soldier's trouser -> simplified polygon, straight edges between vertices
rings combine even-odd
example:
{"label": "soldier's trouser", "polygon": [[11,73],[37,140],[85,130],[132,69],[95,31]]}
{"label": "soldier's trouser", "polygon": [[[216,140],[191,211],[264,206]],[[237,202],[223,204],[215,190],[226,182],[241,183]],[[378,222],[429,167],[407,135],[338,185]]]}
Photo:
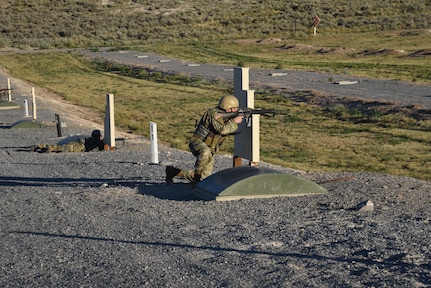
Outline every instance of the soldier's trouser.
{"label": "soldier's trouser", "polygon": [[189,145],[190,150],[195,157],[196,155],[195,170],[193,171],[183,171],[183,178],[190,182],[194,182],[194,175],[200,175],[200,181],[206,178],[212,174],[214,165],[214,156],[212,153],[210,148],[203,142],[194,142]]}
{"label": "soldier's trouser", "polygon": [[63,145],[47,145],[48,152],[53,152],[57,153],[62,152],[84,152],[85,150],[85,146],[83,143],[75,142],[70,142],[70,143]]}

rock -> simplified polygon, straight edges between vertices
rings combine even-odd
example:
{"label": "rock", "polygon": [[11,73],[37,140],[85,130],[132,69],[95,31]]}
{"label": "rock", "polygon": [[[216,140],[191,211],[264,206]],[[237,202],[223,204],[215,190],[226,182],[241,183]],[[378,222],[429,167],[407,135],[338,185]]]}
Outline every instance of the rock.
{"label": "rock", "polygon": [[373,211],[374,209],[374,204],[369,200],[359,203],[356,207],[356,210],[362,212]]}

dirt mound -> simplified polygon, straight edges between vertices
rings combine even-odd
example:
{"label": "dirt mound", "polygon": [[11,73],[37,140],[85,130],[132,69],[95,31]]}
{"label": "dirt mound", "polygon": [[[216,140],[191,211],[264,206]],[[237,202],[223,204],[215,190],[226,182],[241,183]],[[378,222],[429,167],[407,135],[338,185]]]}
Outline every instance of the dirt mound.
{"label": "dirt mound", "polygon": [[421,29],[417,30],[407,30],[397,31],[399,36],[412,36],[423,35],[427,35],[431,34],[431,30],[427,29]]}
{"label": "dirt mound", "polygon": [[317,50],[317,53],[320,54],[339,54],[350,53],[356,51],[353,49],[347,49],[339,47],[332,47],[330,48],[321,48]]}
{"label": "dirt mound", "polygon": [[278,38],[263,38],[265,39],[261,39],[257,41],[256,42],[256,43],[263,44],[267,44],[278,43],[282,42],[282,39]]}
{"label": "dirt mound", "polygon": [[242,44],[270,44],[283,42],[281,38],[261,38],[259,39],[253,38],[249,39],[239,39],[234,41],[235,43]]}
{"label": "dirt mound", "polygon": [[405,53],[405,51],[404,50],[386,49],[371,49],[369,50],[365,50],[359,53],[358,54],[358,55],[367,56],[378,56],[395,55],[401,55]]}
{"label": "dirt mound", "polygon": [[426,57],[431,56],[431,49],[422,49],[424,50],[420,50],[413,53],[408,56],[409,57]]}
{"label": "dirt mound", "polygon": [[358,99],[350,97],[340,97],[324,95],[316,91],[308,91],[308,93],[302,93],[300,96],[296,95],[289,96],[291,100],[297,102],[301,102],[321,107],[327,109],[331,109],[337,105],[341,105],[349,109],[358,109],[364,112],[378,111],[381,115],[397,115],[406,117],[421,121],[431,120],[431,109],[427,109],[419,105],[403,105],[390,102]]}
{"label": "dirt mound", "polygon": [[292,51],[307,51],[316,49],[311,45],[299,44],[286,44],[284,45],[279,47],[280,49],[284,49]]}

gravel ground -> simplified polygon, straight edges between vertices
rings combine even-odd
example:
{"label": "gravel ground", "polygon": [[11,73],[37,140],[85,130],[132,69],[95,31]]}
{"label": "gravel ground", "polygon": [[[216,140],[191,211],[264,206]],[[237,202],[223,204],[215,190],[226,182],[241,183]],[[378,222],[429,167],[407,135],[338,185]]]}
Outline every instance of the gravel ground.
{"label": "gravel ground", "polygon": [[[70,154],[64,153],[54,154],[30,153],[30,145],[41,143],[55,143],[71,135],[87,135],[98,125],[74,116],[70,109],[63,111],[47,98],[39,97],[38,120],[52,124],[54,113],[61,113],[67,124],[60,139],[54,125],[38,129],[0,129],[0,196],[2,205],[0,215],[1,266],[0,287],[431,287],[431,183],[410,178],[370,173],[333,173],[298,171],[260,163],[274,169],[314,181],[327,189],[328,194],[290,198],[284,197],[223,202],[198,200],[189,184],[178,182],[169,186],[164,185],[164,165],[151,165],[151,149],[147,140],[124,134],[115,151]],[[190,153],[159,146],[159,159],[164,163],[190,168],[195,161]],[[23,118],[23,109],[0,110],[0,122],[13,123]],[[232,157],[219,156],[216,160],[216,171],[230,168]],[[370,200],[374,205],[373,211],[357,211],[357,204]]]}

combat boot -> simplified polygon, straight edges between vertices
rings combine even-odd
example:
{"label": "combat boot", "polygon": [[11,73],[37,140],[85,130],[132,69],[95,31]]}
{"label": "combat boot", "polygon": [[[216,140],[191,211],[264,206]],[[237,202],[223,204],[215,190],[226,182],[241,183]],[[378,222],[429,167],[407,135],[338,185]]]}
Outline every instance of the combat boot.
{"label": "combat boot", "polygon": [[173,178],[176,177],[180,177],[183,175],[183,171],[180,169],[170,166],[166,166],[166,178],[165,180],[167,185],[173,184]]}
{"label": "combat boot", "polygon": [[31,147],[31,151],[34,152],[38,152],[42,150],[45,146],[43,145],[34,145]]}
{"label": "combat boot", "polygon": [[191,186],[195,187],[201,180],[201,175],[196,173],[194,175],[192,184],[194,184]]}

